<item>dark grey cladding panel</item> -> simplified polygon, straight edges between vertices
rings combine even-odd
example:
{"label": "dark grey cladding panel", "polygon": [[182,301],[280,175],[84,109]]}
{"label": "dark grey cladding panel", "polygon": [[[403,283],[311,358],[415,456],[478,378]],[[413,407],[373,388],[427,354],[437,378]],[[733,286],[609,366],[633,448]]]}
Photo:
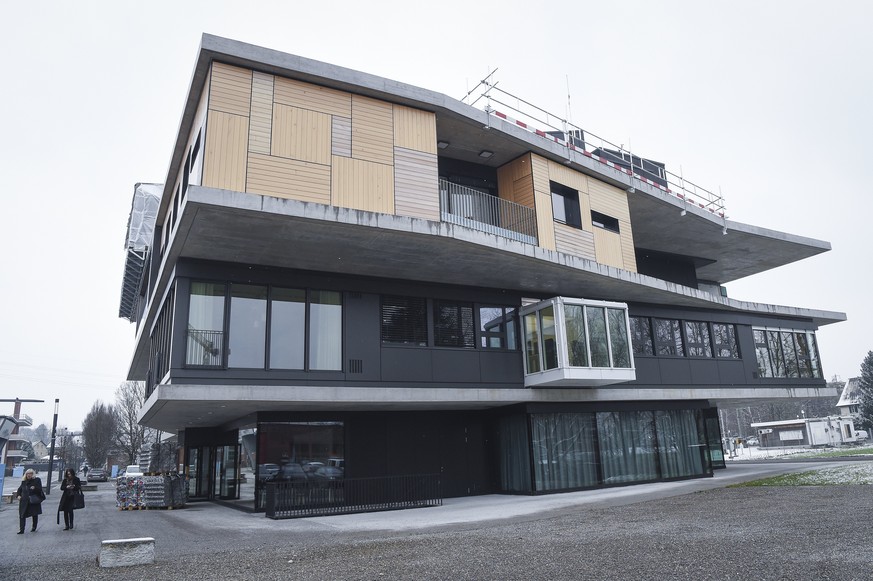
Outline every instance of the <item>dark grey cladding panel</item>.
{"label": "dark grey cladding panel", "polygon": [[382,348],[381,352],[382,374],[382,382],[433,382],[433,372],[431,350],[424,348],[399,348]]}
{"label": "dark grey cladding panel", "polygon": [[345,340],[344,351],[346,376],[349,381],[378,381],[380,377],[380,325],[379,296],[374,294],[357,293],[351,292],[344,295]]}
{"label": "dark grey cladding panel", "polygon": [[694,385],[715,385],[719,384],[719,377],[717,361],[714,359],[689,359],[688,364],[691,374],[691,380]]}
{"label": "dark grey cladding panel", "polygon": [[691,384],[692,380],[691,370],[688,359],[684,358],[662,358],[659,360],[662,385],[686,385]]}
{"label": "dark grey cladding panel", "polygon": [[433,359],[433,378],[435,382],[458,383],[479,383],[480,377],[479,356],[476,350],[446,349],[434,349],[432,353]]}
{"label": "dark grey cladding panel", "polygon": [[479,350],[479,356],[481,371],[481,383],[497,383],[505,385],[516,386],[520,388],[524,387],[523,378],[523,363],[521,351],[497,351]]}
{"label": "dark grey cladding panel", "polygon": [[719,382],[722,385],[740,385],[750,383],[751,373],[747,371],[744,361],[740,360],[735,360],[717,359]]}
{"label": "dark grey cladding panel", "polygon": [[635,357],[634,363],[636,374],[636,380],[629,384],[658,385],[662,385],[660,359],[652,357]]}

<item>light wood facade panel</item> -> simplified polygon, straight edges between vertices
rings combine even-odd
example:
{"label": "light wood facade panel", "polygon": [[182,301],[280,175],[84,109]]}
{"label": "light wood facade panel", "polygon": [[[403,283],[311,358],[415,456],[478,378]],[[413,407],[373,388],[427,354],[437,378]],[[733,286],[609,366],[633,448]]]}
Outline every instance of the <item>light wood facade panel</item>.
{"label": "light wood facade panel", "polygon": [[248,170],[247,191],[251,193],[324,204],[331,204],[331,170],[330,166],[254,153],[250,153],[249,157]]}
{"label": "light wood facade panel", "polygon": [[248,117],[250,112],[252,85],[252,74],[251,70],[214,62],[212,66],[212,71],[210,81],[210,99],[209,108],[213,110]]}
{"label": "light wood facade panel", "polygon": [[347,157],[351,157],[351,119],[337,116],[331,116],[332,126],[332,132],[331,149],[332,155]]}
{"label": "light wood facade panel", "polygon": [[393,214],[395,210],[394,195],[394,178],[392,166],[356,159],[334,156],[332,165],[331,186],[331,205],[374,212]]}
{"label": "light wood facade panel", "polygon": [[213,110],[209,112],[207,120],[206,137],[204,156],[203,186],[245,192],[246,182],[248,118]]}
{"label": "light wood facade panel", "polygon": [[591,209],[622,221],[630,222],[629,209],[627,199],[627,193],[623,190],[610,185],[595,179],[589,179],[589,189]]}
{"label": "light wood facade panel", "polygon": [[549,179],[567,187],[577,190],[578,192],[588,194],[588,179],[585,175],[562,164],[549,160],[548,163],[548,171]]}
{"label": "light wood facade panel", "polygon": [[593,260],[596,260],[594,238],[593,232],[578,229],[561,223],[553,222],[555,236],[556,250],[560,252]]}
{"label": "light wood facade panel", "polygon": [[437,154],[436,137],[436,118],[433,113],[394,104],[393,108],[394,120],[394,146],[433,154]]}
{"label": "light wood facade panel", "polygon": [[497,170],[498,182],[498,196],[502,199],[531,208],[535,208],[533,181],[529,153],[502,166]]}
{"label": "light wood facade panel", "polygon": [[265,154],[269,154],[271,150],[271,138],[273,110],[273,93],[274,77],[260,72],[253,72],[251,102],[250,110],[249,151]]}
{"label": "light wood facade panel", "polygon": [[637,267],[635,253],[635,248],[633,240],[632,231],[630,222],[620,221],[620,231],[624,268],[629,271],[637,272]]}
{"label": "light wood facade panel", "polygon": [[276,103],[348,118],[352,117],[351,108],[351,94],[346,92],[327,88],[300,81],[280,77],[276,77],[274,89],[274,99]]}
{"label": "light wood facade panel", "polygon": [[531,154],[531,164],[534,192],[550,194],[551,190],[549,182],[549,169],[548,160],[539,156]]}
{"label": "light wood facade panel", "polygon": [[436,154],[417,151],[395,147],[394,184],[395,211],[397,215],[416,217],[440,222],[440,206],[438,182],[438,166]]}
{"label": "light wood facade panel", "polygon": [[554,221],[553,216],[551,196],[549,193],[535,192],[538,242],[538,246],[551,250],[556,250]]}
{"label": "light wood facade panel", "polygon": [[600,228],[594,228],[594,236],[596,259],[598,263],[623,269],[625,268],[621,237],[620,234]]}
{"label": "light wood facade panel", "polygon": [[305,109],[279,104],[275,104],[273,108],[273,122],[271,148],[271,155],[326,165],[330,164],[331,156],[331,119],[329,115]]}
{"label": "light wood facade panel", "polygon": [[356,159],[391,165],[393,161],[394,132],[393,127],[393,108],[391,104],[374,99],[353,95],[352,102],[352,157]]}

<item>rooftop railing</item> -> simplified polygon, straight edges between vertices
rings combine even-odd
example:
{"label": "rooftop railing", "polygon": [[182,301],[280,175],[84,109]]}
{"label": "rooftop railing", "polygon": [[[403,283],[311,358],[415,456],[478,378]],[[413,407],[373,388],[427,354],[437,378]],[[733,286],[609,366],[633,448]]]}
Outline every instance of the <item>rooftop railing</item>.
{"label": "rooftop railing", "polygon": [[505,237],[529,244],[537,244],[536,217],[535,210],[446,180],[439,179],[441,220],[446,222]]}
{"label": "rooftop railing", "polygon": [[[490,75],[464,97],[473,105],[484,98],[487,102],[484,109],[489,115],[514,124],[543,138],[565,147],[568,162],[580,161],[582,157],[587,157],[627,175],[630,179],[629,191],[633,191],[636,185],[643,183],[678,198],[685,207],[691,206],[698,207],[726,220],[724,197],[685,179],[681,171],[677,174],[667,170],[664,164],[643,158],[621,144],[615,144],[562,118],[498,88],[489,80]],[[495,108],[494,103],[507,111],[514,112],[518,118],[514,118]],[[484,87],[476,98],[472,98],[480,87]]]}

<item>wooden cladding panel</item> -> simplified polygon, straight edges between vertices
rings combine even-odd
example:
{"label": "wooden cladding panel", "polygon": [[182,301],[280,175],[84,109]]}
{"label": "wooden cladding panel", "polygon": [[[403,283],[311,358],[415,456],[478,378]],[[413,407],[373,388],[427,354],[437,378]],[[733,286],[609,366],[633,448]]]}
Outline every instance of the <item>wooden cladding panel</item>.
{"label": "wooden cladding panel", "polygon": [[332,136],[331,149],[332,155],[347,157],[351,157],[351,118],[332,116]]}
{"label": "wooden cladding panel", "polygon": [[556,250],[560,252],[593,260],[596,260],[595,249],[594,236],[590,231],[588,232],[560,223],[553,223],[555,234]]}
{"label": "wooden cladding panel", "polygon": [[252,72],[251,70],[213,62],[210,86],[210,98],[209,109],[249,117],[252,87]]}
{"label": "wooden cladding panel", "polygon": [[588,187],[588,179],[585,175],[562,164],[549,160],[548,163],[548,174],[550,180],[570,188],[577,190],[580,194],[589,192]]}
{"label": "wooden cladding panel", "polygon": [[416,217],[440,222],[440,207],[438,183],[438,172],[437,155],[395,147],[394,184],[395,210],[396,215]]}
{"label": "wooden cladding panel", "polygon": [[368,211],[393,214],[395,209],[394,198],[394,183],[392,166],[355,159],[337,156],[333,157],[331,185],[331,205]]}
{"label": "wooden cladding panel", "polygon": [[511,192],[513,197],[512,201],[517,204],[531,208],[536,208],[536,202],[533,183],[533,176],[529,174],[518,179],[513,183]]}
{"label": "wooden cladding panel", "polygon": [[280,77],[275,77],[274,98],[276,103],[348,118],[352,117],[351,106],[351,94],[303,82]]}
{"label": "wooden cladding panel", "polygon": [[393,164],[393,109],[391,104],[365,97],[353,95],[352,100],[352,157],[356,159],[391,165]]}
{"label": "wooden cladding panel", "polygon": [[630,218],[627,198],[627,194],[624,190],[617,188],[595,179],[589,179],[589,189],[591,209],[622,221],[630,222]]}
{"label": "wooden cladding panel", "polygon": [[203,186],[238,191],[245,191],[246,181],[248,118],[218,111],[210,111],[207,120],[206,139],[204,155]]}
{"label": "wooden cladding panel", "polygon": [[637,268],[635,254],[635,250],[630,222],[620,221],[620,232],[624,269],[633,272],[637,272]]}
{"label": "wooden cladding panel", "polygon": [[622,242],[620,234],[600,228],[594,228],[594,237],[596,260],[598,263],[624,269],[624,256],[622,250]]}
{"label": "wooden cladding panel", "polygon": [[531,154],[531,166],[533,178],[533,183],[534,191],[541,193],[549,193],[550,195],[551,190],[549,182],[549,169],[548,160],[542,157]]}
{"label": "wooden cladding panel", "polygon": [[327,165],[329,165],[331,158],[331,116],[319,112],[276,104],[273,109],[273,126],[271,148],[271,155]]}
{"label": "wooden cladding panel", "polygon": [[393,109],[394,117],[394,146],[432,154],[437,154],[435,114],[399,105],[394,105]]}
{"label": "wooden cladding panel", "polygon": [[550,193],[535,192],[538,240],[538,246],[551,250],[556,250],[554,225],[551,196]]}
{"label": "wooden cladding panel", "polygon": [[253,71],[252,85],[250,122],[248,151],[265,154],[269,154],[271,150],[271,135],[273,111],[273,94],[274,76]]}
{"label": "wooden cladding panel", "polygon": [[530,161],[530,154],[526,154],[504,165],[497,169],[498,185],[498,196],[502,199],[531,208],[535,207],[533,191],[532,171]]}
{"label": "wooden cladding panel", "polygon": [[251,193],[324,204],[330,204],[331,198],[330,190],[331,174],[330,166],[254,153],[250,153],[249,157],[248,170],[247,191]]}

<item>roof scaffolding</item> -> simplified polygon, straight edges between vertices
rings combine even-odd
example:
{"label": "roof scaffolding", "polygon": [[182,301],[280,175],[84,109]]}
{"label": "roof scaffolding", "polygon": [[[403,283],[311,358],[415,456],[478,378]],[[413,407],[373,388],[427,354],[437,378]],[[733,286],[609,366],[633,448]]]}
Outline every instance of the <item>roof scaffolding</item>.
{"label": "roof scaffolding", "polygon": [[152,241],[163,186],[159,184],[144,184],[140,183],[135,186],[125,245],[126,257],[119,312],[119,317],[133,321],[142,274]]}

